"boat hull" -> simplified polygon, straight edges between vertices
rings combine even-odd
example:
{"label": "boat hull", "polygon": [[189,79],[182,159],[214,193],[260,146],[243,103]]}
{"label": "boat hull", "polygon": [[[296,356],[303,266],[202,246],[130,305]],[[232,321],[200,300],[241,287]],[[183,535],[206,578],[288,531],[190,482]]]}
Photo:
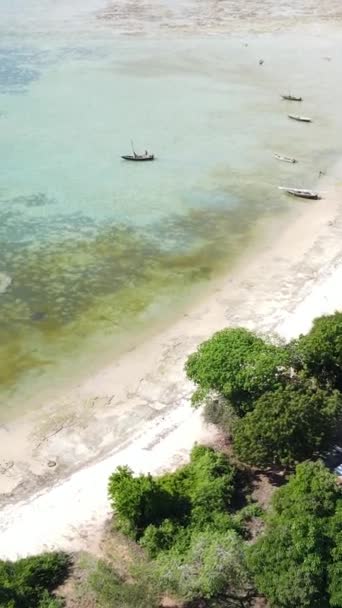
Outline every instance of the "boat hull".
{"label": "boat hull", "polygon": [[289,114],[288,117],[293,120],[299,121],[300,122],[311,123],[312,121],[312,119],[307,117],[303,117]]}
{"label": "boat hull", "polygon": [[309,190],[291,188],[283,187],[279,187],[279,191],[280,190],[284,191],[292,196],[306,199],[319,200],[321,199],[321,196],[316,192]]}
{"label": "boat hull", "polygon": [[151,161],[155,160],[155,159],[154,155],[143,156],[123,155],[120,157],[125,160],[136,162],[142,162]]}
{"label": "boat hull", "polygon": [[279,155],[280,154],[274,154],[274,158],[280,161],[292,164],[294,164],[298,162],[296,159]]}
{"label": "boat hull", "polygon": [[301,97],[297,97],[289,95],[282,95],[282,99],[290,101],[302,102],[302,98]]}
{"label": "boat hull", "polygon": [[294,192],[289,190],[286,192],[292,196],[300,198],[315,200],[319,200],[321,197],[316,193],[311,193],[313,194],[307,193],[302,193]]}

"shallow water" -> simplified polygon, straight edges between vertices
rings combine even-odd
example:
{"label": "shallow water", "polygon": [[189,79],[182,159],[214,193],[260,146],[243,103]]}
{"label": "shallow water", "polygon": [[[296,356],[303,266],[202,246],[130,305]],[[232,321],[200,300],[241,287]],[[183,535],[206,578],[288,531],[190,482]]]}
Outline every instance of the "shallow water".
{"label": "shallow water", "polygon": [[[253,238],[258,218],[286,210],[292,202],[277,193],[278,184],[311,186],[320,171],[330,167],[341,152],[339,110],[342,94],[339,85],[341,43],[338,38],[299,37],[291,33],[212,38],[197,34],[187,38],[132,37],[103,24],[100,0],[67,2],[7,0],[1,8],[0,43],[0,151],[2,160],[0,190],[0,373],[2,396],[0,407],[4,416],[18,405],[32,407],[32,398],[44,384],[58,386],[81,367],[89,371],[103,350],[119,351],[149,326],[171,317],[222,268],[228,266]],[[314,117],[313,125],[293,124],[286,116],[294,107],[280,100],[279,93],[291,90],[306,98],[299,111]],[[157,156],[156,162],[144,164],[124,163],[119,155],[129,152],[132,137],[138,150],[151,149]],[[275,162],[271,151],[298,157],[301,162],[294,166]],[[259,57],[266,58],[263,67],[258,64]]]}

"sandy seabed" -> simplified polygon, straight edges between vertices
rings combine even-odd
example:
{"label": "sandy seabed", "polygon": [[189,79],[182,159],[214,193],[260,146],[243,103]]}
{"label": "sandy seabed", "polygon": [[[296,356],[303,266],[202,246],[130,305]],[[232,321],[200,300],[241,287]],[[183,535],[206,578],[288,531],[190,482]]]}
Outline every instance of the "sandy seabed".
{"label": "sandy seabed", "polygon": [[0,558],[13,558],[49,549],[90,549],[96,545],[110,510],[107,498],[107,482],[110,474],[119,464],[127,464],[136,472],[157,472],[177,466],[186,460],[195,441],[213,441],[216,429],[206,427],[198,410],[194,411],[190,406],[191,385],[184,375],[184,363],[189,353],[214,332],[226,326],[243,326],[267,335],[289,339],[309,330],[313,318],[342,308],[342,188],[340,184],[342,169],[341,165],[334,173],[335,179],[320,185],[325,194],[321,201],[294,200],[292,216],[282,223],[273,222],[259,250],[248,254],[234,271],[214,285],[212,293],[169,328],[112,363],[67,395],[56,412],[56,404],[51,404],[38,413],[1,429],[0,460],[1,464],[0,487],[5,502],[0,517]]}

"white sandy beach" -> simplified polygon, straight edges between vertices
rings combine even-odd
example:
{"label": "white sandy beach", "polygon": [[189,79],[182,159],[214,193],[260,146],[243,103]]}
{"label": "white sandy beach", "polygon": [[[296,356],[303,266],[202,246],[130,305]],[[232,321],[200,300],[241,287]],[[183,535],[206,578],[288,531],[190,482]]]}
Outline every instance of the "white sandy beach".
{"label": "white sandy beach", "polygon": [[[0,459],[1,465],[0,487],[5,505],[0,515],[0,558],[13,558],[48,549],[77,549],[94,548],[110,511],[106,495],[108,475],[120,464],[127,464],[136,472],[154,472],[175,466],[186,459],[194,441],[212,441],[215,431],[204,426],[199,411],[192,411],[189,401],[192,388],[182,371],[187,356],[204,339],[223,327],[241,325],[260,332],[290,338],[308,330],[314,317],[342,308],[342,189],[341,185],[342,169],[341,165],[321,188],[326,192],[322,201],[293,200],[293,214],[285,223],[273,223],[260,250],[242,261],[233,273],[218,282],[212,294],[171,327],[117,360],[66,396],[62,403],[48,405],[43,412],[1,429]],[[48,460],[56,461],[56,466],[47,467]]]}

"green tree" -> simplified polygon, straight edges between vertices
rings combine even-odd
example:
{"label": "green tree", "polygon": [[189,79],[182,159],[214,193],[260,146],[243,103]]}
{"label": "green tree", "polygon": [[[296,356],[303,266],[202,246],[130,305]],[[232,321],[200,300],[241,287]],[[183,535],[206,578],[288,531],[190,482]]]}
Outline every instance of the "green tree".
{"label": "green tree", "polygon": [[[249,550],[248,563],[253,573],[258,590],[266,596],[271,607],[280,608],[329,608],[328,572],[332,558],[333,543],[330,532],[331,520],[334,516],[341,497],[341,490],[336,483],[335,476],[328,472],[322,463],[305,462],[297,466],[296,474],[291,477],[288,484],[275,493],[267,520],[265,532]],[[334,606],[342,606],[336,602]]]}
{"label": "green tree", "polygon": [[299,339],[295,342],[294,347],[307,375],[315,377],[322,386],[329,386],[342,391],[342,312],[337,312],[334,314],[320,317],[315,320],[312,328],[307,335],[301,335]]}
{"label": "green tree", "polygon": [[235,421],[233,433],[235,451],[242,461],[256,466],[281,465],[291,465],[316,455],[328,446],[335,431],[337,421],[342,411],[342,401],[341,394],[336,391],[331,394],[324,390],[316,389],[310,384],[293,384],[284,387],[280,387],[273,392],[267,392],[256,401],[254,409],[241,419]]}
{"label": "green tree", "polygon": [[224,329],[217,333],[210,339],[201,344],[195,353],[189,356],[186,365],[187,376],[194,381],[198,388],[193,397],[193,403],[203,401],[210,391],[216,391],[229,400],[237,413],[241,415],[252,409],[254,401],[266,391],[275,389],[287,378],[290,365],[290,355],[288,349],[268,344],[251,332],[242,328]]}
{"label": "green tree", "polygon": [[222,533],[211,530],[193,534],[189,545],[186,551],[179,551],[177,546],[171,551],[162,553],[157,559],[155,569],[156,584],[164,591],[173,593],[182,599],[188,601],[200,599],[215,600],[215,605],[229,606],[247,606],[252,596],[252,585],[247,570],[245,561],[244,544],[239,536],[232,530]]}

